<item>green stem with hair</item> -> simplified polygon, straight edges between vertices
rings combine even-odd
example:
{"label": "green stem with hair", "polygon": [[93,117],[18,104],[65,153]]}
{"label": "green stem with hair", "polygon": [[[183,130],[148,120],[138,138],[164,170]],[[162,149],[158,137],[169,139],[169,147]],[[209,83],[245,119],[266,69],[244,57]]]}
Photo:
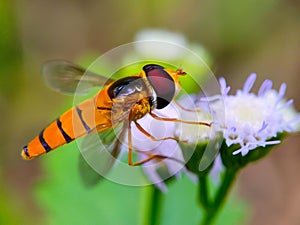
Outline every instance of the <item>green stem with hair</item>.
{"label": "green stem with hair", "polygon": [[149,188],[148,192],[147,201],[148,202],[144,218],[143,224],[148,225],[158,225],[160,224],[162,208],[163,197],[163,193],[157,188],[153,185],[152,184]]}
{"label": "green stem with hair", "polygon": [[[210,203],[205,199],[209,198],[203,196],[205,192],[208,194],[205,190],[206,187],[207,190],[207,184],[200,184],[200,188],[204,188],[204,190],[200,190],[200,201],[205,213],[200,225],[211,225],[216,221],[217,217],[225,202],[229,192],[230,191],[235,179],[237,174],[237,170],[230,170],[226,169],[221,184],[216,194],[214,199]],[[203,179],[201,179],[200,182],[202,181],[203,183]]]}

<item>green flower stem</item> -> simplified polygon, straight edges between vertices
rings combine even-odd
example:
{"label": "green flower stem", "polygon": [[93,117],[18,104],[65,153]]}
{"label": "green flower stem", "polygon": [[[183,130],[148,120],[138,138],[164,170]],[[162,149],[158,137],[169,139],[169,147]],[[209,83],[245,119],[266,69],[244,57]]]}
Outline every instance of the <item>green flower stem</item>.
{"label": "green flower stem", "polygon": [[222,183],[218,191],[214,202],[214,206],[217,207],[221,207],[224,203],[229,192],[234,182],[237,175],[237,171],[235,170],[231,170],[227,169],[225,172],[224,177],[222,181]]}
{"label": "green flower stem", "polygon": [[205,211],[209,211],[211,206],[210,205],[209,195],[208,188],[208,176],[201,176],[201,175],[198,177],[199,181],[199,199],[201,207],[203,207]]}
{"label": "green flower stem", "polygon": [[144,219],[144,223],[142,224],[149,225],[159,225],[160,223],[162,206],[163,198],[163,193],[157,188],[153,185],[152,184],[149,188],[147,199],[147,206]]}
{"label": "green flower stem", "polygon": [[227,169],[225,172],[222,182],[215,196],[215,200],[211,203],[210,207],[204,207],[205,209],[205,214],[200,224],[203,225],[209,225],[213,224],[217,217],[221,209],[224,204],[230,190],[235,180],[237,174],[237,170],[231,170]]}

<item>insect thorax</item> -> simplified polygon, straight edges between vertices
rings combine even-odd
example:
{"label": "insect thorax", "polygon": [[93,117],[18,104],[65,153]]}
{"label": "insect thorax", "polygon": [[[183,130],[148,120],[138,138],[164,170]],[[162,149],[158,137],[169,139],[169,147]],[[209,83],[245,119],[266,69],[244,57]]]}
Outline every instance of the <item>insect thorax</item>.
{"label": "insect thorax", "polygon": [[131,91],[131,87],[129,86],[125,88],[124,89],[125,91],[128,87],[128,90],[130,90],[130,92],[123,95],[121,94],[112,99],[112,112],[111,110],[112,123],[117,123],[122,122],[126,120],[132,121],[137,120],[143,117],[149,112],[151,111],[152,103],[151,93],[146,85],[141,88],[138,88],[138,86],[134,85],[135,90]]}
{"label": "insect thorax", "polygon": [[142,99],[134,105],[130,111],[129,118],[130,121],[135,121],[143,117],[148,113],[151,111],[150,98],[148,97]]}

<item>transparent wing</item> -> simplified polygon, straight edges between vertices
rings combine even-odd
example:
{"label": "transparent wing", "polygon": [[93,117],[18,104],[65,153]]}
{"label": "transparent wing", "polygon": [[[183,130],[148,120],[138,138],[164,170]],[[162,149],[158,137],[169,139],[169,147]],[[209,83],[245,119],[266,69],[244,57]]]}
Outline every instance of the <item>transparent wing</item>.
{"label": "transparent wing", "polygon": [[[52,60],[44,63],[42,67],[42,74],[48,86],[57,91],[66,94],[88,94],[89,90],[96,86],[102,86],[106,84],[110,83],[114,80],[103,76],[102,76],[86,70],[81,67],[74,64],[70,62],[63,60]],[[77,87],[80,81],[80,89]]]}
{"label": "transparent wing", "polygon": [[103,177],[100,175],[94,170],[89,165],[81,154],[79,154],[78,164],[79,172],[80,177],[83,183],[86,187],[90,187],[94,186],[99,182],[101,181]]}
{"label": "transparent wing", "polygon": [[86,136],[80,144],[80,150],[81,152],[79,162],[79,173],[82,179],[84,184],[88,187],[92,186],[98,183],[110,170],[114,164],[120,153],[121,141],[123,140],[126,130],[122,123],[116,128],[112,128],[106,131],[101,132],[97,133],[96,132]]}

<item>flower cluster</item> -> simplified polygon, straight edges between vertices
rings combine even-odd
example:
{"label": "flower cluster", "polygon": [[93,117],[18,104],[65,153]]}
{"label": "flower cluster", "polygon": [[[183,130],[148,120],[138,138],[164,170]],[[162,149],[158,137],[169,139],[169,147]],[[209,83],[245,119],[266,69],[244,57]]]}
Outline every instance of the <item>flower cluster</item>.
{"label": "flower cluster", "polygon": [[284,97],[286,89],[286,83],[281,84],[279,91],[272,89],[272,81],[268,80],[264,81],[257,94],[251,93],[250,91],[256,79],[256,74],[251,74],[245,82],[243,89],[237,91],[235,95],[229,95],[228,93],[231,88],[227,86],[224,78],[220,78],[221,91],[225,107],[225,119],[224,124],[219,124],[218,128],[223,134],[225,140],[228,147],[235,144],[239,144],[240,148],[232,153],[237,154],[241,153],[244,157],[249,151],[256,149],[258,147],[263,147],[280,143],[279,139],[270,141],[272,140],[269,139],[276,138],[279,133],[288,132],[293,132],[299,129],[299,115],[292,106],[293,100],[286,101]]}
{"label": "flower cluster", "polygon": [[[224,107],[224,117],[220,120],[215,120],[212,127],[198,126],[186,124],[178,124],[163,122],[167,128],[167,132],[168,136],[176,136],[190,144],[206,143],[210,141],[212,128],[217,132],[221,132],[227,148],[234,146],[239,146],[231,153],[232,157],[239,154],[244,157],[251,151],[271,145],[275,145],[281,143],[281,136],[278,134],[294,132],[298,131],[300,127],[300,116],[293,106],[293,100],[285,100],[284,97],[286,89],[286,84],[282,84],[278,91],[272,88],[272,81],[268,80],[264,81],[257,94],[250,92],[256,80],[256,74],[251,74],[246,81],[242,89],[238,90],[234,95],[229,94],[230,88],[223,77],[219,80],[220,86],[221,96],[209,96],[205,98],[197,96],[188,96],[178,100],[187,108],[193,108],[197,107],[201,111],[187,111],[174,106],[175,104],[165,109],[162,115],[174,116],[174,107],[176,108],[177,113],[181,119],[188,120],[208,122],[214,120],[211,115],[209,109],[218,109],[221,102]],[[174,158],[174,155],[182,161],[182,151],[174,141],[170,140],[150,150]],[[142,166],[148,176],[161,190],[166,191],[166,187],[161,176],[157,173],[156,166],[154,170],[146,164]],[[179,174],[184,168],[177,163],[171,160],[165,160],[165,165],[169,170],[170,173]],[[162,125],[157,125],[153,131],[158,130],[162,130],[158,127]],[[144,126],[151,120],[145,119]],[[222,162],[220,157],[218,160],[217,166]]]}

